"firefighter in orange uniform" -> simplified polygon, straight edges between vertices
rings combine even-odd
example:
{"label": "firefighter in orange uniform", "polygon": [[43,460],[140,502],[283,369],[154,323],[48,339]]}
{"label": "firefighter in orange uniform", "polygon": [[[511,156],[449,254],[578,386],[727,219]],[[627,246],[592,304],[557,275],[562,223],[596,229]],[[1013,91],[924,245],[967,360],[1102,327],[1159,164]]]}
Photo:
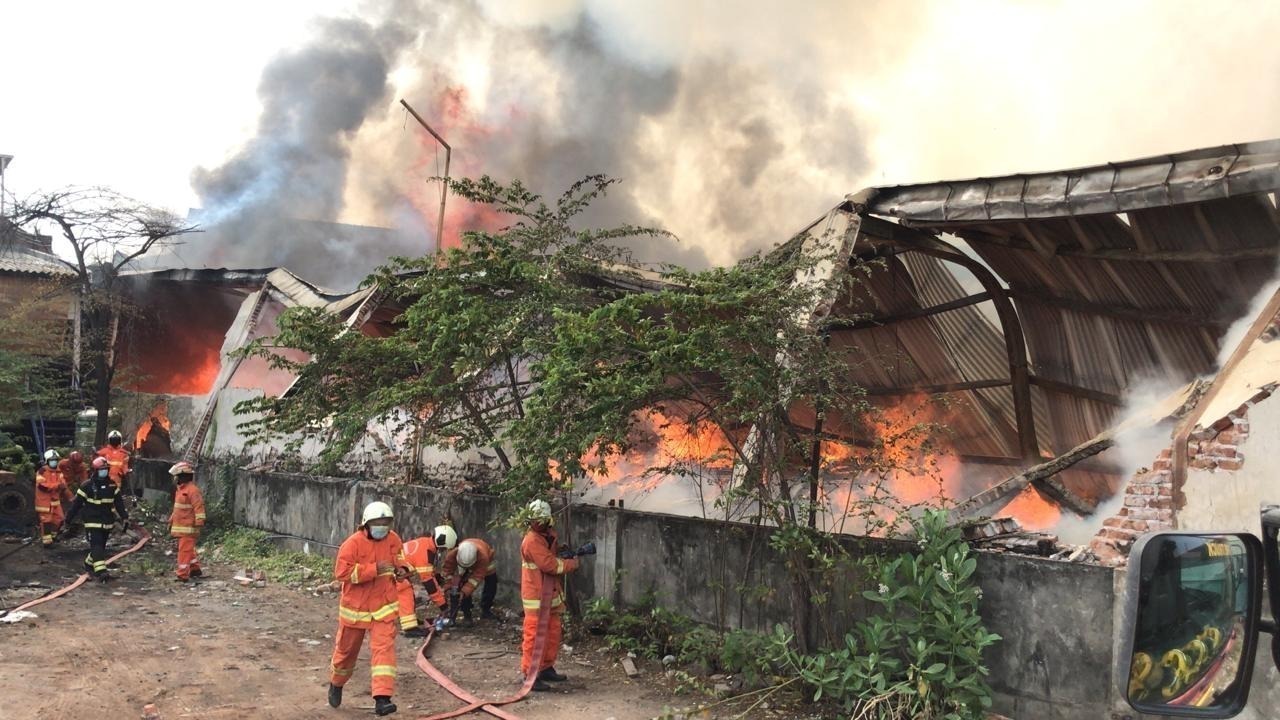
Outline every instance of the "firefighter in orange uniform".
{"label": "firefighter in orange uniform", "polygon": [[[417,575],[428,595],[440,611],[444,611],[447,606],[442,580],[435,568],[439,549],[443,547],[446,552],[457,544],[457,534],[450,525],[436,526],[433,532],[434,537],[420,537],[405,542],[403,551],[410,570]],[[420,627],[415,610],[415,597],[412,583],[408,579],[397,582],[400,627],[405,635],[411,637],[425,637],[427,633]]]}
{"label": "firefighter in orange uniform", "polygon": [[335,564],[335,579],[341,582],[339,624],[332,661],[328,700],[331,707],[339,707],[342,700],[342,689],[353,673],[366,632],[370,634],[371,662],[371,688],[375,703],[375,715],[382,716],[396,712],[396,705],[390,700],[394,692],[396,671],[396,621],[399,612],[397,582],[410,576],[400,539],[391,529],[393,515],[390,506],[382,502],[372,502],[363,510],[361,527],[344,541],[339,548]]}
{"label": "firefighter in orange uniform", "polygon": [[67,458],[60,461],[58,467],[67,483],[69,490],[73,495],[88,478],[88,468],[83,459],[83,455],[78,451],[72,451]]}
{"label": "firefighter in orange uniform", "polygon": [[63,500],[70,502],[72,498],[65,479],[58,469],[59,455],[54,449],[48,449],[44,455],[45,465],[35,474],[35,510],[38,515],[42,545],[46,548],[51,547],[63,523],[64,515],[62,504]]}
{"label": "firefighter in orange uniform", "polygon": [[[534,500],[529,504],[530,524],[521,544],[521,595],[524,613],[521,670],[526,677],[532,667],[538,671],[532,690],[543,691],[552,689],[547,683],[567,680],[566,676],[556,672],[553,666],[558,654],[562,634],[561,619],[564,609],[562,577],[578,568],[580,562],[569,552],[557,552],[557,535],[553,528],[554,521],[549,503],[543,500]],[[542,657],[537,659],[532,658],[545,582],[554,583],[551,605],[550,623]]]}
{"label": "firefighter in orange uniform", "polygon": [[124,490],[123,481],[130,472],[130,454],[122,446],[122,434],[117,430],[112,430],[108,435],[108,444],[97,451],[97,456],[107,459],[110,470],[110,479]]}
{"label": "firefighter in orange uniform", "polygon": [[189,581],[191,577],[199,577],[203,575],[196,549],[198,538],[206,520],[205,504],[201,492],[194,482],[194,468],[190,463],[183,461],[172,466],[169,472],[177,485],[170,522],[170,533],[177,541],[177,580],[184,583]]}
{"label": "firefighter in orange uniform", "polygon": [[468,538],[458,543],[456,548],[448,552],[442,564],[442,572],[447,581],[448,588],[447,593],[451,611],[455,609],[453,604],[458,603],[466,622],[472,622],[473,594],[483,584],[480,605],[482,619],[497,619],[492,610],[497,587],[494,549],[486,542],[477,538]]}

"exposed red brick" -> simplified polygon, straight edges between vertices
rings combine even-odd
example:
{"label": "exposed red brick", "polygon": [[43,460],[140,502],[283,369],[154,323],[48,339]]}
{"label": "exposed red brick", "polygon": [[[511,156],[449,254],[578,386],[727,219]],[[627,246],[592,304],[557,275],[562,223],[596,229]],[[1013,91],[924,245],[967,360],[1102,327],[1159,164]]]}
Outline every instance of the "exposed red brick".
{"label": "exposed red brick", "polygon": [[1138,534],[1130,530],[1115,528],[1105,528],[1099,534],[1100,537],[1127,542],[1133,540]]}
{"label": "exposed red brick", "polygon": [[1149,528],[1149,525],[1147,521],[1139,520],[1129,520],[1124,523],[1124,527],[1138,532],[1147,532]]}
{"label": "exposed red brick", "polygon": [[1171,470],[1171,460],[1162,458],[1155,461],[1151,469],[1156,471],[1165,470]]}
{"label": "exposed red brick", "polygon": [[1216,442],[1220,444],[1232,444],[1237,440],[1236,433],[1233,429],[1225,429],[1217,435]]}
{"label": "exposed red brick", "polygon": [[1191,460],[1189,464],[1191,468],[1204,469],[1211,469],[1215,466],[1212,460],[1207,457],[1202,455],[1198,455]]}
{"label": "exposed red brick", "polygon": [[1117,517],[1113,517],[1103,520],[1103,527],[1121,527],[1124,521]]}
{"label": "exposed red brick", "polygon": [[1165,496],[1172,497],[1173,493],[1173,488],[1169,485],[1165,485],[1157,488],[1157,494],[1160,496]]}
{"label": "exposed red brick", "polygon": [[1217,432],[1223,431],[1229,428],[1234,424],[1233,419],[1229,416],[1225,416],[1215,421],[1209,428],[1211,430]]}
{"label": "exposed red brick", "polygon": [[1162,449],[1157,457],[1160,459],[1170,459],[1172,456],[1172,448],[1166,448]]}
{"label": "exposed red brick", "polygon": [[1171,510],[1173,507],[1173,503],[1171,498],[1158,497],[1151,499],[1148,503],[1148,507],[1160,509],[1167,509]]}
{"label": "exposed red brick", "polygon": [[1225,458],[1218,462],[1218,468],[1226,470],[1238,470],[1242,468],[1243,463],[1241,458],[1231,458],[1229,459]]}
{"label": "exposed red brick", "polygon": [[1156,495],[1157,493],[1158,486],[1153,484],[1143,484],[1145,485],[1131,486],[1128,491],[1130,495]]}
{"label": "exposed red brick", "polygon": [[1126,495],[1124,502],[1124,506],[1132,508],[1137,507],[1143,507],[1147,505],[1147,500],[1139,496],[1133,495]]}
{"label": "exposed red brick", "polygon": [[1228,458],[1233,458],[1237,456],[1237,450],[1236,446],[1230,445],[1220,445],[1213,448],[1211,452],[1215,459]]}

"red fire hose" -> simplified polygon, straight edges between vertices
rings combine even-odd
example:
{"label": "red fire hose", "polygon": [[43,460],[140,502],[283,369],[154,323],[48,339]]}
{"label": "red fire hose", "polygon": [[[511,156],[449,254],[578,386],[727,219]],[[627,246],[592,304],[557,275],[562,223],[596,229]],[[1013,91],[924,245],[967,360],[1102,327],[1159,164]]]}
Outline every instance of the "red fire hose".
{"label": "red fire hose", "polygon": [[525,679],[519,691],[511,697],[498,700],[483,700],[466,691],[455,683],[428,660],[426,652],[435,633],[434,626],[429,630],[427,638],[420,650],[416,662],[417,666],[446,690],[468,705],[456,710],[418,718],[418,720],[445,720],[474,712],[481,711],[503,720],[520,720],[519,716],[504,711],[499,706],[514,703],[522,699],[530,692],[540,670],[539,665],[544,652],[551,615],[551,602],[555,594],[556,576],[544,573],[540,606],[531,664]]}
{"label": "red fire hose", "polygon": [[[90,574],[86,572],[81,574],[76,580],[64,587],[6,611],[0,612],[0,616],[6,615],[13,612],[22,611],[62,596],[77,588],[83,584],[90,578]],[[141,534],[141,538],[135,544],[108,559],[107,564],[114,563],[144,546],[152,538],[140,524],[132,527]]]}

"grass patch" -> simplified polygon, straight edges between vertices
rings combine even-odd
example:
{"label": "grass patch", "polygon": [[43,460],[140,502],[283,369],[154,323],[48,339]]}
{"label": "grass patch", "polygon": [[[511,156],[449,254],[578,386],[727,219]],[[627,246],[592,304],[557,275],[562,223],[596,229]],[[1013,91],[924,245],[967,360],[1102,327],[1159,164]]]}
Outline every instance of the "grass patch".
{"label": "grass patch", "polygon": [[264,531],[240,526],[221,527],[209,543],[205,543],[204,554],[216,562],[263,571],[271,581],[287,583],[316,582],[331,579],[333,568],[333,559],[320,555],[282,549],[275,545]]}

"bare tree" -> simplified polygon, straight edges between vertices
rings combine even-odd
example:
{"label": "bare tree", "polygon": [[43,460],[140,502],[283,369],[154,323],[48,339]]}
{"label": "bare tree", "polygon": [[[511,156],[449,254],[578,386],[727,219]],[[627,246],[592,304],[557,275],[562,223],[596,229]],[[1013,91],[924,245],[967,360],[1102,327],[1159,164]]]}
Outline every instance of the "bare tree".
{"label": "bare tree", "polygon": [[114,347],[120,319],[129,306],[118,281],[121,271],[131,262],[154,248],[172,243],[182,235],[198,231],[198,227],[185,223],[176,215],[103,187],[72,187],[32,195],[13,204],[8,216],[12,226],[34,232],[42,230],[55,233],[69,246],[72,259],[58,257],[74,274],[72,281],[79,303],[79,318],[76,328],[76,364],[80,363],[81,349],[88,362],[84,376],[92,380],[97,421],[95,443],[100,445],[105,441],[111,404],[111,391],[116,369]]}

